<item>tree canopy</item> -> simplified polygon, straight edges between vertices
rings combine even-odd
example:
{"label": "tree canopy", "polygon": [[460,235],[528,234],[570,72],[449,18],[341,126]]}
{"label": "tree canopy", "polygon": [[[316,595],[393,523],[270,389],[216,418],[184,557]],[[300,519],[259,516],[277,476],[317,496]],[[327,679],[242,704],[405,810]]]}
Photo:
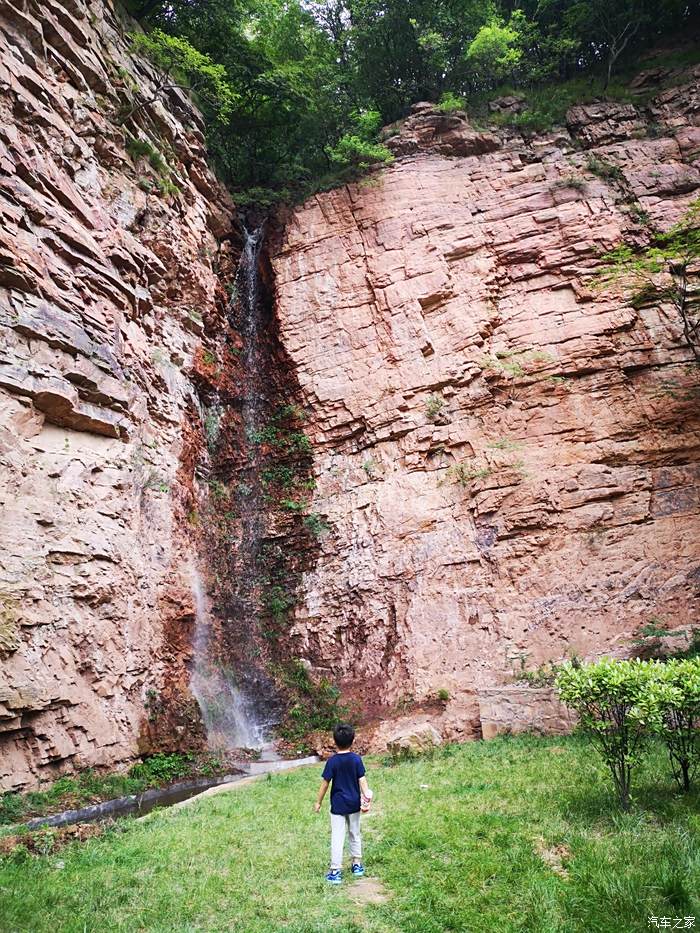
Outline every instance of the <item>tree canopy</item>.
{"label": "tree canopy", "polygon": [[[681,0],[566,0],[219,0],[132,0],[131,9],[148,35],[139,45],[158,64],[171,64],[170,71],[189,78],[209,120],[209,147],[224,181],[253,200],[292,199],[390,157],[376,135],[379,126],[404,116],[411,104],[420,100],[469,102],[503,84],[520,89],[590,75],[604,91],[615,71],[669,34],[698,26],[697,5]],[[168,44],[167,37],[182,39],[186,45]]]}

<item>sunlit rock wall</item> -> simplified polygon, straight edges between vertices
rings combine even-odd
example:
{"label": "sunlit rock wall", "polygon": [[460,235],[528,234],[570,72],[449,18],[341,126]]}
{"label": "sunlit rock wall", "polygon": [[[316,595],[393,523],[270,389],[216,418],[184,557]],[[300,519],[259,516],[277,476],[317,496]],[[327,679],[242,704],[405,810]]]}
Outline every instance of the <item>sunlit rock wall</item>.
{"label": "sunlit rock wall", "polygon": [[[189,370],[205,317],[215,304],[217,238],[230,232],[230,205],[205,164],[200,118],[180,91],[138,113],[139,133],[160,152],[180,193],[159,193],[163,178],[147,161],[129,156],[117,113],[129,111],[134,83],[153,89],[151,66],[129,57],[126,33],[134,24],[122,21],[109,2],[0,2],[0,602],[0,789],[28,786],[81,766],[117,763],[134,757],[143,722],[154,717],[165,689],[187,695],[185,663],[189,649],[192,610],[186,573],[185,493],[177,472],[189,456],[186,439],[198,419]],[[192,462],[181,469],[191,478]]]}
{"label": "sunlit rock wall", "polygon": [[645,106],[600,103],[572,109],[566,128],[528,140],[513,132],[474,132],[464,118],[419,105],[389,141],[399,157],[393,166],[351,186],[311,198],[288,222],[274,255],[281,334],[309,406],[318,485],[312,506],[332,525],[315,570],[306,576],[293,632],[297,654],[342,679],[347,695],[369,710],[410,710],[441,690],[450,693],[443,712],[432,716],[450,736],[479,734],[478,690],[512,682],[513,674],[568,655],[629,654],[633,633],[653,619],[679,628],[697,622],[700,605],[700,430],[698,406],[700,375],[672,307],[631,308],[621,296],[596,288],[591,279],[602,253],[622,241],[645,242],[649,228],[666,229],[680,218],[700,188],[699,69]]}

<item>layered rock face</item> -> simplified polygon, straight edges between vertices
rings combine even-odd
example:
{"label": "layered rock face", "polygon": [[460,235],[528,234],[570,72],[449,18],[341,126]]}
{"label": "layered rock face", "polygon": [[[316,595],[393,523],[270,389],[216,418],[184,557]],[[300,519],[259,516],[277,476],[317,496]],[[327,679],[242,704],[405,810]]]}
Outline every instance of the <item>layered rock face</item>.
{"label": "layered rock face", "polygon": [[316,568],[304,578],[304,596],[292,633],[297,653],[340,676],[346,691],[368,709],[407,709],[442,690],[446,708],[430,718],[451,738],[479,734],[482,713],[500,731],[503,707],[493,692],[520,671],[568,656],[628,655],[633,634],[652,619],[682,628],[698,620],[700,575],[698,370],[673,307],[651,304],[635,310],[623,295],[599,287],[594,278],[601,254],[623,241],[646,243],[650,228],[667,229],[681,217],[700,187],[699,69],[646,105],[602,103],[576,107],[568,114],[568,128],[529,140],[511,131],[477,133],[460,114],[446,115],[420,104],[389,141],[398,157],[395,165],[353,186],[317,196],[294,213],[273,256],[282,339],[297,371],[311,417],[318,485],[312,507],[331,523]]}
{"label": "layered rock face", "polygon": [[[462,116],[419,105],[391,136],[395,166],[356,185],[316,197],[296,211],[272,244],[272,276],[265,260],[258,354],[270,371],[251,375],[242,363],[255,355],[219,279],[235,282],[232,205],[205,165],[201,120],[177,89],[141,108],[157,85],[150,65],[129,55],[128,29],[111,3],[0,0],[0,677],[0,789],[27,788],[79,767],[124,764],[142,748],[190,746],[204,739],[198,709],[189,689],[194,617],[191,577],[198,553],[223,660],[273,669],[294,658],[314,674],[340,680],[350,701],[386,719],[375,741],[390,741],[403,710],[417,728],[451,738],[502,732],[521,716],[525,728],[566,728],[551,691],[498,690],[519,671],[568,654],[628,653],[633,632],[653,618],[682,628],[698,618],[698,370],[671,307],[640,307],[594,284],[600,253],[624,239],[644,243],[651,226],[666,228],[681,216],[700,187],[698,72],[644,106],[597,104],[572,109],[567,128],[529,141],[512,132],[477,132]],[[299,599],[291,632],[285,622],[295,592]],[[243,602],[257,621],[248,639]],[[266,299],[275,290],[277,318]]]}
{"label": "layered rock face", "polygon": [[135,147],[119,120],[133,106],[135,82],[151,97],[154,71],[128,54],[128,29],[111,4],[81,0],[16,3],[0,0],[0,505],[3,560],[0,572],[0,788],[25,787],[80,766],[110,764],[135,757],[141,725],[166,689],[188,698],[185,666],[191,637],[192,609],[187,572],[186,489],[193,472],[192,436],[199,430],[196,396],[188,374],[206,317],[223,294],[214,267],[219,239],[230,232],[231,205],[205,165],[201,120],[179,90],[139,111],[128,127],[147,146]]}

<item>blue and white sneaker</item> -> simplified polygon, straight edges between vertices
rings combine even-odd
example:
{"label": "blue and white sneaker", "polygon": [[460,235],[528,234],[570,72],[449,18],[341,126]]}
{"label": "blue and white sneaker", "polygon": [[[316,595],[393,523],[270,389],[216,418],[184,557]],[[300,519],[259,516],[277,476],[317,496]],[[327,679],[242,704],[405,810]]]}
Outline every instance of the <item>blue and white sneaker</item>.
{"label": "blue and white sneaker", "polygon": [[326,876],[326,881],[332,884],[338,885],[342,883],[342,874],[340,870],[335,870],[331,869]]}
{"label": "blue and white sneaker", "polygon": [[351,867],[352,874],[358,877],[363,876],[365,872],[364,867],[361,863],[353,863]]}

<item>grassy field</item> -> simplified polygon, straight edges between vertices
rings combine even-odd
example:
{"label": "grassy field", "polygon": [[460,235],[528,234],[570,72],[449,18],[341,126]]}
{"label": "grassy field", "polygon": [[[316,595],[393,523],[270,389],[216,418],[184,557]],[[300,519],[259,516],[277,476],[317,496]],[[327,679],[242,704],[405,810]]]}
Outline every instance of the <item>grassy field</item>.
{"label": "grassy field", "polygon": [[191,931],[261,933],[328,931],[390,933],[581,931],[586,933],[649,930],[647,916],[694,917],[700,928],[700,820],[698,795],[679,799],[667,778],[663,751],[653,752],[640,775],[633,812],[625,816],[614,810],[601,767],[587,745],[576,739],[550,740],[525,737],[447,747],[431,759],[388,766],[368,760],[368,775],[378,803],[364,823],[367,873],[383,882],[390,899],[384,904],[356,904],[349,896],[354,880],[330,889],[323,880],[327,860],[328,820],[311,812],[320,770],[317,766],[286,774],[179,809],[156,814],[141,822],[129,821],[102,837],[41,857],[19,853],[0,862],[0,930],[25,933],[103,931]]}
{"label": "grassy field", "polygon": [[132,767],[127,774],[117,773],[101,775],[91,770],[87,770],[72,778],[67,776],[57,779],[47,790],[25,793],[6,793],[0,796],[0,836],[4,826],[25,821],[32,817],[56,813],[123,796],[140,793],[150,788],[160,787],[181,779],[224,775],[229,770],[225,758],[206,753],[196,755],[158,754]]}

